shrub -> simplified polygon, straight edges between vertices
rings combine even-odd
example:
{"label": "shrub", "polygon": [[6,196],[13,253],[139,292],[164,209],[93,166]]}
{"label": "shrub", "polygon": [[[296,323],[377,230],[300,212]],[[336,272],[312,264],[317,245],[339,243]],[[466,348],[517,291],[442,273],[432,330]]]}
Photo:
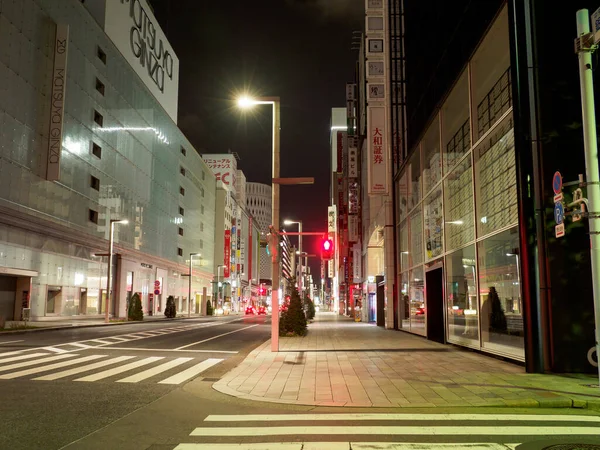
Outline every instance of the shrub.
{"label": "shrub", "polygon": [[490,287],[488,296],[488,300],[491,304],[490,325],[490,331],[498,333],[507,333],[507,320],[504,312],[501,305],[500,299],[497,292],[495,287]]}
{"label": "shrub", "polygon": [[293,289],[291,298],[288,309],[280,315],[279,330],[280,335],[293,335],[304,336],[307,332],[307,323],[305,314],[302,305],[302,301],[296,289]]}
{"label": "shrub", "polygon": [[143,321],[143,314],[141,300],[139,295],[136,292],[132,297],[130,303],[129,311],[128,312],[128,316],[129,320],[139,321]]}
{"label": "shrub", "polygon": [[165,309],[164,314],[167,318],[175,318],[176,316],[176,311],[175,300],[173,296],[171,295],[172,296],[168,296]]}
{"label": "shrub", "polygon": [[311,297],[305,296],[304,300],[304,304],[306,313],[306,316],[307,320],[313,320],[315,316],[315,308],[314,304],[310,298]]}
{"label": "shrub", "polygon": [[213,309],[210,300],[207,300],[207,304],[206,311],[207,316],[212,316],[213,314]]}

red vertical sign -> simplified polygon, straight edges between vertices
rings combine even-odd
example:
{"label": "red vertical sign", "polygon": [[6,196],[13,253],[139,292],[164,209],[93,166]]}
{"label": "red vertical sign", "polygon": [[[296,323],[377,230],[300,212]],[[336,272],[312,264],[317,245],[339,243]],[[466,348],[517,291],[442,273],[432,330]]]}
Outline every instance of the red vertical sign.
{"label": "red vertical sign", "polygon": [[231,244],[231,230],[225,230],[224,249],[224,278],[228,278],[230,276]]}

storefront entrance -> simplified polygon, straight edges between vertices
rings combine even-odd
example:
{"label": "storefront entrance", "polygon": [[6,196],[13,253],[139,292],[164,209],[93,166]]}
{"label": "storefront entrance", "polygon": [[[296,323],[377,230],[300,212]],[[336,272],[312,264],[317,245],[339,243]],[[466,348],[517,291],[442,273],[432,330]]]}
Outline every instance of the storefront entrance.
{"label": "storefront entrance", "polygon": [[444,298],[443,291],[444,287],[443,268],[441,263],[431,267],[426,270],[425,291],[426,289],[426,308],[427,338],[436,342],[445,343],[444,308]]}

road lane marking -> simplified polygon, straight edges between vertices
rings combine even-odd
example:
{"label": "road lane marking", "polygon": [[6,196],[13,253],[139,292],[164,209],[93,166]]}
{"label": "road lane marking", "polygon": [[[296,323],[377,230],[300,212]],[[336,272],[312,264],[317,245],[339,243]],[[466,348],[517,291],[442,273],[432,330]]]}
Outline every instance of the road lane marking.
{"label": "road lane marking", "polygon": [[3,345],[13,343],[23,342],[25,340],[15,340],[11,341],[8,341],[0,342],[0,345]]}
{"label": "road lane marking", "polygon": [[211,358],[202,362],[168,378],[159,382],[159,384],[179,384],[185,381],[215,365],[224,360],[220,359],[215,359]]}
{"label": "road lane marking", "polygon": [[110,344],[110,342],[100,339],[94,339],[87,341],[82,341],[85,342],[97,342],[103,344]]}
{"label": "road lane marking", "polygon": [[[69,351],[64,349],[53,347],[44,347],[40,349],[54,352],[57,353],[68,353]],[[63,345],[73,345],[71,344],[60,344]]]}
{"label": "road lane marking", "polygon": [[78,355],[70,353],[63,354],[54,356],[46,358],[39,359],[32,361],[23,362],[2,367],[0,367],[0,372],[3,372],[19,368],[24,367],[30,366],[47,362],[52,362],[67,358],[78,356]]}
{"label": "road lane marking", "polygon": [[100,380],[106,378],[146,365],[150,364],[159,360],[164,359],[164,357],[150,357],[145,359],[138,361],[133,362],[129,364],[94,374],[74,380],[75,381],[91,382]]}
{"label": "road lane marking", "polygon": [[249,443],[237,444],[183,443],[178,445],[174,450],[371,450],[375,449],[380,450],[468,450],[514,450],[518,444],[478,443],[408,443],[386,442],[290,442],[288,443]]}
{"label": "road lane marking", "polygon": [[224,421],[233,423],[237,422],[284,421],[322,421],[345,420],[356,420],[383,421],[388,420],[431,421],[547,421],[586,422],[600,422],[600,416],[555,415],[523,414],[444,414],[380,413],[366,413],[362,414],[352,413],[334,413],[330,414],[289,414],[267,415],[262,414],[248,415],[210,415],[203,420],[207,422],[219,422]]}
{"label": "road lane marking", "polygon": [[103,347],[101,351],[114,350],[137,351],[144,351],[161,352],[165,352],[172,353],[170,352],[195,353],[213,353],[234,354],[238,354],[238,351],[216,350],[187,350],[167,349],[153,348],[155,349],[147,348],[125,347]]}
{"label": "road lane marking", "polygon": [[47,375],[35,378],[32,380],[50,381],[78,374],[121,362],[135,358],[134,356],[121,356],[111,359],[105,360],[92,364]]}
{"label": "road lane marking", "polygon": [[494,436],[515,435],[522,436],[555,435],[598,435],[600,430],[598,427],[553,427],[535,426],[531,427],[521,426],[506,426],[502,427],[488,426],[471,427],[467,426],[311,426],[254,427],[238,427],[196,428],[189,436],[196,436],[211,437],[224,435],[229,436],[246,437],[253,436],[316,435],[434,435],[455,436],[459,435],[476,436]]}
{"label": "road lane marking", "polygon": [[181,357],[183,358],[178,358],[160,365],[152,368],[119,380],[116,382],[129,383],[136,383],[161,373],[185,363],[194,359],[190,358]]}
{"label": "road lane marking", "polygon": [[90,348],[94,348],[94,346],[86,345],[87,344],[75,343],[72,343],[67,345],[70,345],[86,349]]}
{"label": "road lane marking", "polygon": [[35,374],[52,370],[93,360],[106,357],[106,355],[92,355],[84,357],[73,360],[65,361],[53,364],[24,370],[7,374],[0,375],[0,379],[12,379],[29,375]]}
{"label": "road lane marking", "polygon": [[34,354],[29,354],[17,356],[12,357],[3,359],[0,360],[0,364],[2,364],[13,361],[28,359],[34,358],[36,357],[49,355],[49,353],[32,353]]}
{"label": "road lane marking", "polygon": [[224,336],[242,331],[251,328],[258,326],[260,324],[256,324],[236,330],[235,330],[203,340],[189,344],[177,348],[174,350],[181,350],[192,346],[201,344]]}

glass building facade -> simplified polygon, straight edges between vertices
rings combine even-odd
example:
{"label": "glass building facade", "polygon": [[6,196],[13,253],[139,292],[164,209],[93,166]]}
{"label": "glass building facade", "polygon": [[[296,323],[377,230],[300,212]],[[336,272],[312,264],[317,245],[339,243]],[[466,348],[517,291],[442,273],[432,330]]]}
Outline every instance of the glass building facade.
{"label": "glass building facade", "polygon": [[[135,292],[141,293],[145,315],[160,313],[168,295],[174,295],[180,311],[195,311],[204,288],[209,289],[214,264],[215,178],[199,155],[137,75],[80,0],[21,0],[0,3],[0,209],[0,264],[7,295],[0,299],[0,313],[8,319],[19,318],[21,307],[29,306],[33,317],[103,314],[107,280],[107,258],[93,254],[108,252],[109,219],[127,219],[129,224],[115,226],[115,251],[112,314],[124,317],[128,298]],[[56,24],[68,25],[69,29],[60,176],[57,181],[47,181],[45,176],[50,114]],[[195,253],[192,302],[188,303],[188,277],[190,253]]]}
{"label": "glass building facade", "polygon": [[413,148],[395,180],[397,225],[396,232],[398,271],[398,326],[405,330],[444,342],[448,342],[524,361],[523,308],[521,294],[516,161],[514,142],[508,13],[506,6],[499,14],[452,88],[431,119],[417,146]]}

